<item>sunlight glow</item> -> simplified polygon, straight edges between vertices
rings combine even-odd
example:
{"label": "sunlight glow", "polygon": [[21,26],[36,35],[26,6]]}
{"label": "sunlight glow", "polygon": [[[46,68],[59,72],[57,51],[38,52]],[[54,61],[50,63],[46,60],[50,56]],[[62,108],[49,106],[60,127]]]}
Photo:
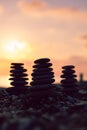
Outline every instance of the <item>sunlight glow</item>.
{"label": "sunlight glow", "polygon": [[22,42],[13,40],[13,41],[4,42],[4,44],[2,46],[2,54],[4,58],[9,59],[15,61],[23,59],[26,59],[28,55],[29,53],[30,55],[31,49],[32,51],[30,44],[26,43],[27,42]]}
{"label": "sunlight glow", "polygon": [[24,49],[25,48],[24,44],[18,41],[12,41],[14,42],[9,42],[5,47],[6,51],[8,51],[10,53],[16,53]]}

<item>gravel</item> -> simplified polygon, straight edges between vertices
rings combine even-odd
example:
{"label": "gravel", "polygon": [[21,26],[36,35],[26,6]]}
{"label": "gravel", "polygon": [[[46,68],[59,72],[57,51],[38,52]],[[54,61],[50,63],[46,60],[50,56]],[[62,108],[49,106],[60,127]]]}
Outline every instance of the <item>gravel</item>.
{"label": "gravel", "polygon": [[41,98],[35,97],[37,98],[33,98],[29,95],[29,91],[27,89],[27,92],[23,94],[23,93],[18,95],[11,94],[6,91],[6,89],[1,89],[0,92],[0,130],[11,130],[9,129],[16,130],[87,130],[87,104],[81,104],[78,106],[77,104],[78,100],[70,97],[69,96],[65,97],[60,92],[58,96],[54,97],[49,96]]}

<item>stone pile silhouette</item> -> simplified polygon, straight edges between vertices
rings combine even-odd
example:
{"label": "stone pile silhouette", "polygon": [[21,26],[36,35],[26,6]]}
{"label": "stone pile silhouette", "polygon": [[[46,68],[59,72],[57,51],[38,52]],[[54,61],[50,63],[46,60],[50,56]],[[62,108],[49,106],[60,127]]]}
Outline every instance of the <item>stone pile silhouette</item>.
{"label": "stone pile silhouette", "polygon": [[25,64],[22,63],[12,63],[11,66],[10,74],[11,72],[10,76],[12,77],[8,80],[11,80],[11,83],[10,84],[14,87],[9,88],[9,90],[18,91],[18,93],[26,89],[28,85],[28,81],[26,80],[28,80],[27,76],[29,75],[27,73],[26,75],[27,69],[24,69],[23,65]]}
{"label": "stone pile silhouette", "polygon": [[[33,66],[33,73],[31,74],[32,76],[32,82],[30,83],[31,87],[31,90],[34,94],[34,92],[39,95],[43,95],[46,94],[44,95],[48,94],[47,95],[56,93],[54,92],[55,88],[55,85],[53,83],[55,82],[53,68],[52,67],[52,63],[50,63],[50,59],[46,58],[41,58],[43,59],[39,59],[33,62],[36,64]],[[40,92],[41,90],[41,94]]]}
{"label": "stone pile silhouette", "polygon": [[[64,99],[66,94],[66,97],[69,96],[80,99],[80,100],[84,99],[81,97],[84,97],[84,94],[79,93],[79,88],[77,84],[77,78],[76,80],[77,75],[75,73],[75,66],[71,65],[64,66],[63,65],[62,70],[63,68],[61,78],[62,78],[61,83],[62,89],[59,91],[54,83],[55,82],[53,69],[52,67],[52,63],[51,63],[49,58],[42,58],[34,61],[33,70],[32,75],[31,73],[32,79],[32,80],[30,84],[30,87],[28,87],[28,77],[27,79],[28,74],[26,73],[27,71],[28,70],[24,68],[24,64],[22,63],[12,63],[11,66],[10,74],[11,78],[9,79],[11,82],[10,84],[14,87],[7,88],[7,91],[12,93],[17,94],[23,93],[28,89],[27,93],[29,93],[30,97],[41,97],[50,96],[59,97],[60,99]],[[62,90],[62,93],[61,91]]]}
{"label": "stone pile silhouette", "polygon": [[77,75],[75,73],[75,69],[74,71],[75,66],[71,65],[66,65],[68,66],[63,66],[62,69],[63,69],[62,73],[64,74],[61,75],[62,81],[61,79],[61,84],[63,88],[63,92],[67,95],[74,96],[76,96],[78,91],[77,82],[77,78],[76,80]]}

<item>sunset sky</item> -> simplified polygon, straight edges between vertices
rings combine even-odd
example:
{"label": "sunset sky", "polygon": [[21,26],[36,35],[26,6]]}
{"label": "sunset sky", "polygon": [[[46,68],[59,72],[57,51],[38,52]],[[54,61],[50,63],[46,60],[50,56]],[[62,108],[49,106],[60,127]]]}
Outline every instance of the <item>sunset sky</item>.
{"label": "sunset sky", "polygon": [[87,80],[87,0],[0,0],[0,86],[4,86],[6,87],[10,86],[10,83],[8,79],[9,77],[10,66],[11,62],[24,62],[25,64],[25,68],[27,68],[28,69],[29,79],[31,79],[32,67],[34,60],[41,58],[46,57],[50,58],[54,69],[56,82],[60,82],[60,77],[62,69],[61,68],[62,66],[72,64],[76,66],[76,68],[75,69],[79,79],[79,73],[83,72],[84,74],[84,79]]}

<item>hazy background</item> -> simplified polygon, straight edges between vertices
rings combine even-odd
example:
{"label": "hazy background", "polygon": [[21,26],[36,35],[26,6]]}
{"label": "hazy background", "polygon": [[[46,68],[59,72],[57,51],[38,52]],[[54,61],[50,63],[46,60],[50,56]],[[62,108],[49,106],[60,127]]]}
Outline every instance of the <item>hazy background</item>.
{"label": "hazy background", "polygon": [[25,68],[27,68],[28,69],[29,79],[31,78],[30,75],[32,71],[32,69],[33,61],[39,58],[45,57],[49,57],[51,60],[55,72],[55,76],[56,82],[60,82],[61,68],[63,65],[72,64],[76,66],[76,72],[79,76],[80,71],[84,73],[84,79],[87,80],[87,0],[0,0],[0,86],[4,86],[7,87],[9,86],[9,82],[8,80],[9,76],[10,64],[12,62],[24,62],[25,64]]}

